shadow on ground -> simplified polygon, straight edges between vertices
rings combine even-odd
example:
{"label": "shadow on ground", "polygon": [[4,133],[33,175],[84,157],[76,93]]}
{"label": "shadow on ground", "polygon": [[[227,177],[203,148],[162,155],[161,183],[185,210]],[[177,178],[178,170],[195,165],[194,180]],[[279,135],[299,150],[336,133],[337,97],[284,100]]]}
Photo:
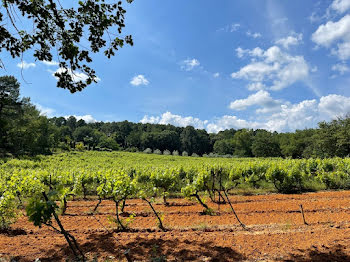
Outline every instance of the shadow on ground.
{"label": "shadow on ground", "polygon": [[[214,242],[204,242],[188,240],[180,240],[175,237],[171,240],[149,234],[136,237],[127,242],[124,237],[123,243],[118,242],[113,233],[96,233],[87,235],[86,234],[84,239],[78,239],[81,248],[86,255],[91,259],[94,257],[100,258],[96,261],[106,261],[107,258],[112,257],[122,261],[127,261],[124,251],[128,251],[128,255],[129,261],[166,261],[165,258],[169,261],[241,261],[253,259],[253,261],[260,258],[254,257],[255,258],[246,257],[237,251],[230,247],[215,246]],[[288,258],[285,257],[283,261],[288,262],[294,261],[295,262],[332,261],[336,262],[345,261],[350,261],[350,251],[346,246],[338,244],[330,247],[313,248],[305,250],[299,250],[293,254],[290,254]],[[49,250],[41,250],[40,261],[44,262],[51,261],[73,261],[72,253],[66,244],[62,245],[57,245],[53,248]],[[21,257],[15,257],[15,261],[34,261]],[[263,258],[269,259],[268,255]],[[272,254],[271,260],[274,255]]]}
{"label": "shadow on ground", "polygon": [[185,240],[184,241],[170,240],[162,240],[161,238],[149,239],[138,237],[132,242],[126,245],[125,248],[130,250],[131,257],[135,259],[148,258],[167,258],[178,261],[198,261],[196,260],[205,261],[236,261],[243,260],[245,257],[230,247],[225,247],[215,246],[215,244],[211,242],[201,242]]}
{"label": "shadow on ground", "polygon": [[[112,234],[99,233],[95,234],[90,234],[84,241],[77,239],[83,252],[91,259],[95,256],[102,258],[97,261],[105,261],[105,258],[112,257],[126,261],[126,257],[123,253],[128,250],[128,255],[131,261],[166,261],[162,259],[167,259],[171,261],[237,261],[244,260],[245,257],[232,248],[216,246],[211,242],[201,242],[185,240],[181,241],[176,239],[172,240],[164,240],[160,237],[149,238],[142,236],[137,237],[126,244],[118,243]],[[40,257],[40,261],[44,262],[51,261],[68,261],[73,259],[72,253],[67,245],[56,245],[54,249],[46,250]],[[23,258],[17,257],[18,261],[33,261]]]}
{"label": "shadow on ground", "polygon": [[346,247],[338,244],[332,247],[322,247],[322,249],[314,248],[306,250],[301,252],[303,254],[292,254],[289,259],[284,260],[285,262],[289,261],[298,262],[337,262],[350,261],[350,257],[349,252],[344,252],[346,251]]}

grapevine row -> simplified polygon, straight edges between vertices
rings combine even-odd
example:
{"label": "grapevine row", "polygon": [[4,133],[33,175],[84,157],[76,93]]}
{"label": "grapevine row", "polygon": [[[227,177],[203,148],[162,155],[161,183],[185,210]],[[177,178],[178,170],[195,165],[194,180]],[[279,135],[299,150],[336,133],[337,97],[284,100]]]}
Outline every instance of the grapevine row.
{"label": "grapevine row", "polygon": [[64,234],[72,249],[77,256],[79,249],[74,238],[63,227],[55,228],[51,221],[53,217],[59,226],[58,207],[62,215],[66,212],[68,200],[78,198],[94,197],[99,200],[98,205],[94,208],[96,212],[100,203],[107,199],[115,202],[115,212],[116,222],[120,230],[128,230],[120,218],[119,213],[124,211],[125,202],[131,198],[139,198],[148,203],[156,218],[160,229],[165,230],[161,218],[152,204],[152,200],[156,197],[162,198],[165,206],[169,204],[168,195],[175,195],[196,199],[203,207],[203,214],[211,214],[213,211],[203,199],[204,194],[216,203],[229,203],[238,220],[242,225],[230,202],[228,195],[231,191],[239,188],[268,189],[283,193],[292,193],[330,189],[345,189],[350,188],[350,159],[335,158],[331,159],[311,159],[295,160],[274,158],[268,159],[221,159],[147,155],[143,154],[121,153],[86,152],[82,153],[73,152],[44,157],[39,157],[33,160],[20,160],[14,159],[2,162],[0,168],[0,225],[2,229],[9,227],[15,221],[20,209],[24,207],[29,218],[36,226],[47,225]]}

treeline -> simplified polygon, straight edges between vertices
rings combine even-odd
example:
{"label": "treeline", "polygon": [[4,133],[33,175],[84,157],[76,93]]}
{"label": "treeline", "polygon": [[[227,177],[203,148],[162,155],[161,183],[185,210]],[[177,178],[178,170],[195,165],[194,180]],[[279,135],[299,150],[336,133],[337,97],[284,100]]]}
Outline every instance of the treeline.
{"label": "treeline", "polygon": [[176,127],[172,125],[168,125],[133,123],[127,121],[119,122],[105,122],[87,123],[83,120],[79,120],[72,116],[68,118],[60,117],[49,118],[42,116],[35,106],[31,104],[29,98],[20,98],[19,84],[15,78],[10,76],[0,77],[0,154],[26,155],[47,154],[57,150],[110,150],[139,151],[170,154],[246,157],[287,157],[296,158],[350,156],[350,117],[334,120],[330,122],[320,122],[318,128],[312,129],[298,130],[292,133],[280,133],[263,130],[242,129],[238,130],[233,129],[222,131],[217,134],[208,133],[204,130],[199,130],[192,127]]}
{"label": "treeline", "polygon": [[40,115],[40,113],[33,104],[32,105],[29,98],[20,98],[19,85],[18,81],[13,76],[0,77],[0,155],[12,154],[15,155],[25,155],[46,154],[51,152],[55,144],[55,127],[50,122],[48,118]]}

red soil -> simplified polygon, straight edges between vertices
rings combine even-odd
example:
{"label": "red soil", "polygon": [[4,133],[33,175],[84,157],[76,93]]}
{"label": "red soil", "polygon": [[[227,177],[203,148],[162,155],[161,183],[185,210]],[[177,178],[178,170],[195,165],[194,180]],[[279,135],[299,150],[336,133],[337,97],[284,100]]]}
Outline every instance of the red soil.
{"label": "red soil", "polygon": [[[126,261],[123,251],[129,250],[129,255],[133,261],[148,261],[152,258],[164,256],[169,261],[322,261],[350,261],[350,190],[340,192],[326,192],[292,195],[233,196],[231,200],[239,217],[249,230],[244,230],[237,222],[228,205],[219,206],[208,201],[208,205],[215,210],[215,215],[201,215],[202,207],[196,203],[183,199],[170,199],[171,206],[164,206],[161,202],[154,204],[155,208],[163,217],[163,222],[168,231],[163,232],[157,228],[157,221],[147,203],[140,200],[128,200],[125,211],[136,216],[129,225],[131,232],[118,232],[113,229],[117,226],[110,222],[109,216],[114,218],[115,206],[113,202],[103,201],[95,215],[89,215],[89,211],[96,205],[97,201],[72,201],[68,203],[67,214],[59,218],[66,229],[75,237],[88,258],[98,257],[100,261]],[[46,227],[36,228],[23,215],[9,232],[0,233],[0,258],[10,259],[14,258],[18,261],[34,261],[37,257],[42,261],[62,261],[73,257],[63,236]],[[305,217],[308,225],[304,225],[300,209],[300,204],[304,207]]]}

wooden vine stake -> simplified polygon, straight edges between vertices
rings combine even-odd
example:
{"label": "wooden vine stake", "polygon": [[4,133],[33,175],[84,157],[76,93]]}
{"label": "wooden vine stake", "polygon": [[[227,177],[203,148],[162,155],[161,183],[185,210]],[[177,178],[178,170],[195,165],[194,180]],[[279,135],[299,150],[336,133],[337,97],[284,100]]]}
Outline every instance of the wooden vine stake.
{"label": "wooden vine stake", "polygon": [[307,221],[306,223],[303,207],[301,203],[300,205],[301,212],[303,219],[303,221],[305,225],[308,225]]}

